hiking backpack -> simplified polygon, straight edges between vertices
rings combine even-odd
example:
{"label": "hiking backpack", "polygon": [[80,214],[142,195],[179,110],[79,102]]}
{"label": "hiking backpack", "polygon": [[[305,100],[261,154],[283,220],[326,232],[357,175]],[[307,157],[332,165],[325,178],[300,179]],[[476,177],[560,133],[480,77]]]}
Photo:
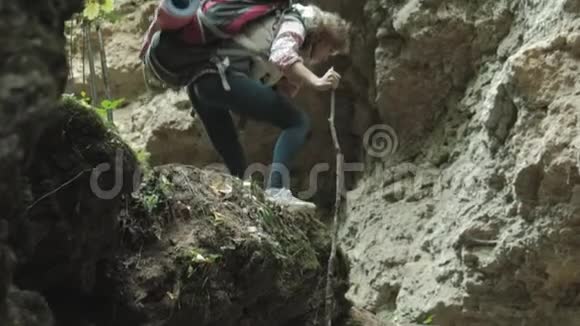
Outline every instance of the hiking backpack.
{"label": "hiking backpack", "polygon": [[275,14],[278,19],[282,17],[285,11],[291,8],[293,0],[186,0],[186,6],[178,0],[161,0],[155,14],[155,18],[148,29],[140,55],[144,65],[145,82],[150,89],[163,89],[167,88],[178,89],[189,84],[194,75],[202,68],[212,62],[222,75],[228,63],[216,61],[220,53],[219,46],[222,41],[235,37],[250,23],[267,16]]}

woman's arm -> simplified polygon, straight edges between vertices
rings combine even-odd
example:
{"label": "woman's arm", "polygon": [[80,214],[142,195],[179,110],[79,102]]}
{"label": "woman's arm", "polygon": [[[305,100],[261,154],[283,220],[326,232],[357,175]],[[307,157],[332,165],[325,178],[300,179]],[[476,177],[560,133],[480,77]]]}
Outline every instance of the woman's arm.
{"label": "woman's arm", "polygon": [[332,88],[336,88],[340,79],[340,75],[331,68],[321,79],[304,65],[304,60],[299,54],[299,50],[303,43],[306,36],[306,32],[301,22],[291,19],[285,19],[281,25],[279,31],[272,44],[269,60],[277,66],[292,83],[301,85],[304,84],[314,89],[324,91]]}
{"label": "woman's arm", "polygon": [[286,70],[285,75],[291,81],[295,83],[304,83],[310,87],[316,90],[323,91],[328,90],[332,88],[336,88],[340,79],[340,75],[331,68],[327,71],[325,75],[321,78],[316,75],[301,62],[297,62],[290,67],[290,68]]}
{"label": "woman's arm", "polygon": [[289,80],[293,82],[298,83],[302,82],[309,86],[315,85],[319,81],[319,77],[304,65],[303,62],[300,61],[293,64],[285,70],[284,74]]}

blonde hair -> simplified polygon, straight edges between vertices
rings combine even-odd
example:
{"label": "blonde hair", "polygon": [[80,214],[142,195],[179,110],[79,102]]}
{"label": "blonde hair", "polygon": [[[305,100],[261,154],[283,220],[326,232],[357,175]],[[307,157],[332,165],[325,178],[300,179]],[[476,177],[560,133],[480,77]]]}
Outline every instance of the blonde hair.
{"label": "blonde hair", "polygon": [[315,43],[323,40],[329,42],[334,50],[332,54],[344,54],[350,52],[350,40],[351,24],[335,13],[324,11],[315,5],[310,4],[305,6],[299,4],[294,5],[303,18],[307,33],[312,43]]}

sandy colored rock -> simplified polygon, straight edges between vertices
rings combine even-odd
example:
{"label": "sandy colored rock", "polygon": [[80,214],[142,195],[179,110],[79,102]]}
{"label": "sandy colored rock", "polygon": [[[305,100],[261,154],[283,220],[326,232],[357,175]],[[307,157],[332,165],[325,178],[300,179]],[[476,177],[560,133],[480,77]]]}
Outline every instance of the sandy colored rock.
{"label": "sandy colored rock", "polygon": [[[429,318],[437,325],[510,325],[523,322],[527,325],[575,325],[575,295],[568,291],[578,280],[578,275],[568,270],[578,268],[577,244],[569,237],[574,233],[578,211],[576,192],[578,188],[578,113],[580,109],[577,80],[578,60],[574,53],[574,33],[580,29],[579,16],[569,13],[569,1],[524,3],[482,2],[472,6],[452,1],[427,2],[407,1],[384,12],[393,22],[393,30],[406,41],[395,53],[384,54],[377,68],[379,102],[390,106],[385,116],[397,126],[421,125],[424,114],[444,97],[445,104],[432,111],[439,116],[428,131],[421,127],[417,131],[426,135],[416,155],[410,160],[404,151],[390,159],[401,164],[382,164],[374,168],[356,190],[349,193],[349,215],[341,231],[342,244],[353,263],[349,296],[355,303],[395,322],[423,322]],[[414,73],[399,77],[395,70],[421,61],[430,61],[425,66],[415,65],[422,78],[407,85]],[[390,85],[396,88],[401,100],[391,100]],[[493,13],[487,20],[482,16],[484,12]],[[402,118],[407,115],[415,120],[411,123]],[[425,111],[412,111],[421,106]],[[398,135],[407,139],[407,132]]]}
{"label": "sandy colored rock", "polygon": [[191,164],[195,162],[201,167],[210,165],[217,162],[217,155],[212,148],[203,126],[200,121],[191,115],[191,105],[187,96],[184,92],[178,92],[168,91],[168,92],[152,96],[144,96],[141,100],[131,103],[125,110],[130,111],[130,117],[128,121],[119,124],[121,135],[136,148],[144,150],[151,154],[150,160],[153,165],[158,165],[170,163],[176,163]]}
{"label": "sandy colored rock", "polygon": [[[157,2],[151,0],[138,3],[131,1],[119,1],[116,5],[119,17],[118,21],[102,23],[101,27],[107,60],[110,90],[113,98],[135,99],[144,92],[146,88],[143,77],[142,64],[139,55],[145,33],[152,18]],[[77,26],[71,36],[69,36],[68,52],[72,52],[72,67],[67,86],[69,92],[79,93],[84,91],[91,96],[89,84],[90,80],[89,57],[88,46],[84,57],[82,53],[83,47],[82,27]],[[105,90],[102,78],[102,72],[99,39],[94,25],[89,36],[93,53],[96,75],[98,98],[105,99]]]}

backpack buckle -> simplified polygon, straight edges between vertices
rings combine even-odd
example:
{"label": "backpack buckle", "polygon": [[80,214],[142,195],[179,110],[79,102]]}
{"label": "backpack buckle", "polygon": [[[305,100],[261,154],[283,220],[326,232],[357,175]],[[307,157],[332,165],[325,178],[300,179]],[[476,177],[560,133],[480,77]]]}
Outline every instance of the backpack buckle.
{"label": "backpack buckle", "polygon": [[211,60],[216,66],[218,70],[218,71],[224,90],[229,91],[231,90],[231,87],[228,82],[226,76],[226,71],[230,64],[229,57],[225,57],[225,58],[221,60],[217,57],[213,57]]}

